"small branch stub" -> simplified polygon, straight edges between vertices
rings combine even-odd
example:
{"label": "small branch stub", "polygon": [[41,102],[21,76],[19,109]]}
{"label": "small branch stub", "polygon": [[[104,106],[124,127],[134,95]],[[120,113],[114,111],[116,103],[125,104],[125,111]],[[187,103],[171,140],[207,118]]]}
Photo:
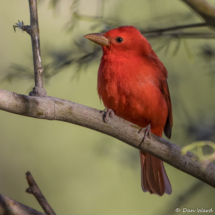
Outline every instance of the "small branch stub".
{"label": "small branch stub", "polygon": [[34,86],[33,91],[32,90],[29,94],[29,96],[36,96],[41,95],[45,96],[46,94],[46,90],[43,88],[39,87],[35,87]]}
{"label": "small branch stub", "polygon": [[[29,96],[31,96],[46,95],[46,90],[42,87],[35,87],[34,86],[33,91],[32,90],[29,94]],[[43,68],[39,68],[36,74],[42,76],[42,74],[44,70]]]}
{"label": "small branch stub", "polygon": [[22,29],[20,30],[27,32],[30,36],[31,34],[31,27],[27,25],[24,25],[24,22],[22,21],[17,20],[19,21],[14,25],[13,26],[15,32],[16,32],[16,28]]}
{"label": "small branch stub", "polygon": [[26,178],[30,187],[26,189],[26,192],[30,194],[33,194],[43,209],[47,215],[56,215],[55,213],[49,204],[39,188],[30,172],[27,172],[26,174]]}

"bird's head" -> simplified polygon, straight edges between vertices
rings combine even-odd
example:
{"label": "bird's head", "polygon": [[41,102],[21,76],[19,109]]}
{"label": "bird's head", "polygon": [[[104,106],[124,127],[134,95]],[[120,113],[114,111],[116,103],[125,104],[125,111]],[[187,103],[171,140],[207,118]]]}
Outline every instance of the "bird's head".
{"label": "bird's head", "polygon": [[146,38],[142,36],[139,30],[132,26],[121,26],[121,27],[108,31],[105,33],[94,33],[85,35],[84,37],[102,46],[102,47],[104,54],[106,54],[110,53],[116,55],[128,54],[129,55],[145,55],[150,54],[151,50],[151,47]]}

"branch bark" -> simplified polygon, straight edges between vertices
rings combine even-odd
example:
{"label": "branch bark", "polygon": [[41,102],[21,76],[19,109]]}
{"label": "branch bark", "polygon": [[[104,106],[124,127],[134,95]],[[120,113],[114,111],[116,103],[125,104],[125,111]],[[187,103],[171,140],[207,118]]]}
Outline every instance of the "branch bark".
{"label": "branch bark", "polygon": [[45,214],[38,211],[20,203],[13,200],[1,194],[0,195],[0,215],[45,215]]}
{"label": "branch bark", "polygon": [[181,148],[168,141],[154,135],[153,134],[151,139],[147,139],[144,143],[140,145],[144,135],[142,131],[139,135],[138,132],[140,127],[116,116],[112,119],[109,119],[108,123],[104,123],[102,119],[102,115],[100,111],[89,107],[65,100],[53,97],[33,97],[14,93],[0,89],[0,109],[12,113],[35,118],[42,119],[63,121],[78,125],[95,130],[116,138],[128,144],[133,147],[140,149],[155,156],[176,168],[186,173],[191,175],[208,184],[215,188],[215,164],[209,163],[205,169],[202,168],[202,163],[199,162],[196,156],[189,152],[185,155],[181,153]]}

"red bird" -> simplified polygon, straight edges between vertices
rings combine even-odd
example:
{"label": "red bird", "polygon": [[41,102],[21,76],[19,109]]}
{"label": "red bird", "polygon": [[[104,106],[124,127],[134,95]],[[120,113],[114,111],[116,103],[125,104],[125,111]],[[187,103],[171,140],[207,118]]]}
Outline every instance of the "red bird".
{"label": "red bird", "polygon": [[[171,131],[173,123],[171,101],[167,81],[167,70],[152,49],[146,38],[142,36],[139,30],[132,26],[123,26],[104,33],[97,33],[85,35],[86,38],[102,46],[103,54],[98,73],[98,93],[108,111],[107,116],[113,112],[118,116],[143,128],[147,127],[150,133],[151,126],[151,132],[158,136],[162,137],[162,131],[169,139],[171,136]],[[147,153],[140,151],[141,171],[141,184],[143,192],[148,192],[162,196],[164,193],[171,194],[172,188],[161,160]]]}

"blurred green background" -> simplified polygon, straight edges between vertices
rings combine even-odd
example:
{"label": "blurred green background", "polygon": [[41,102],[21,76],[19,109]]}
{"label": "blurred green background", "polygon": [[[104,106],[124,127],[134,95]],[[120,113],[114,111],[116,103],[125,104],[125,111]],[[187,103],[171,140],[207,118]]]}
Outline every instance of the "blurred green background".
{"label": "blurred green background", "polygon": [[[85,128],[61,122],[41,120],[15,115],[0,111],[0,135],[1,139],[0,152],[0,193],[41,211],[40,207],[34,197],[24,192],[28,186],[25,177],[25,171],[31,171],[42,191],[57,214],[114,214],[125,215],[175,214],[175,208],[213,208],[215,214],[214,200],[215,192],[213,188],[182,172],[166,164],[165,165],[173,190],[172,195],[160,197],[143,193],[140,184],[140,175],[139,152],[135,149],[113,138]],[[38,7],[41,42],[42,61],[48,72],[45,78],[45,87],[49,96],[57,97],[100,109],[104,108],[97,95],[97,73],[102,50],[95,45],[83,39],[83,35],[123,25],[132,25],[143,29],[167,27],[183,24],[195,23],[203,21],[185,5],[181,1],[165,0],[104,1],[98,0],[61,0],[57,1],[41,0]],[[215,117],[214,82],[215,74],[213,57],[215,44],[213,39],[164,39],[157,38],[150,41],[153,47],[169,72],[169,86],[172,99],[174,120],[173,133],[171,141],[177,145],[184,146],[198,140],[209,140],[214,141]],[[0,24],[1,28],[0,53],[0,88],[22,94],[28,94],[33,86],[31,41],[29,36],[20,30],[14,33],[12,26],[19,20],[29,25],[29,8],[28,1],[2,0],[0,4]],[[97,54],[87,60],[81,58],[84,54],[94,53],[95,49]],[[211,4],[215,5],[215,0],[210,0]],[[57,2],[53,7],[52,2]]]}

